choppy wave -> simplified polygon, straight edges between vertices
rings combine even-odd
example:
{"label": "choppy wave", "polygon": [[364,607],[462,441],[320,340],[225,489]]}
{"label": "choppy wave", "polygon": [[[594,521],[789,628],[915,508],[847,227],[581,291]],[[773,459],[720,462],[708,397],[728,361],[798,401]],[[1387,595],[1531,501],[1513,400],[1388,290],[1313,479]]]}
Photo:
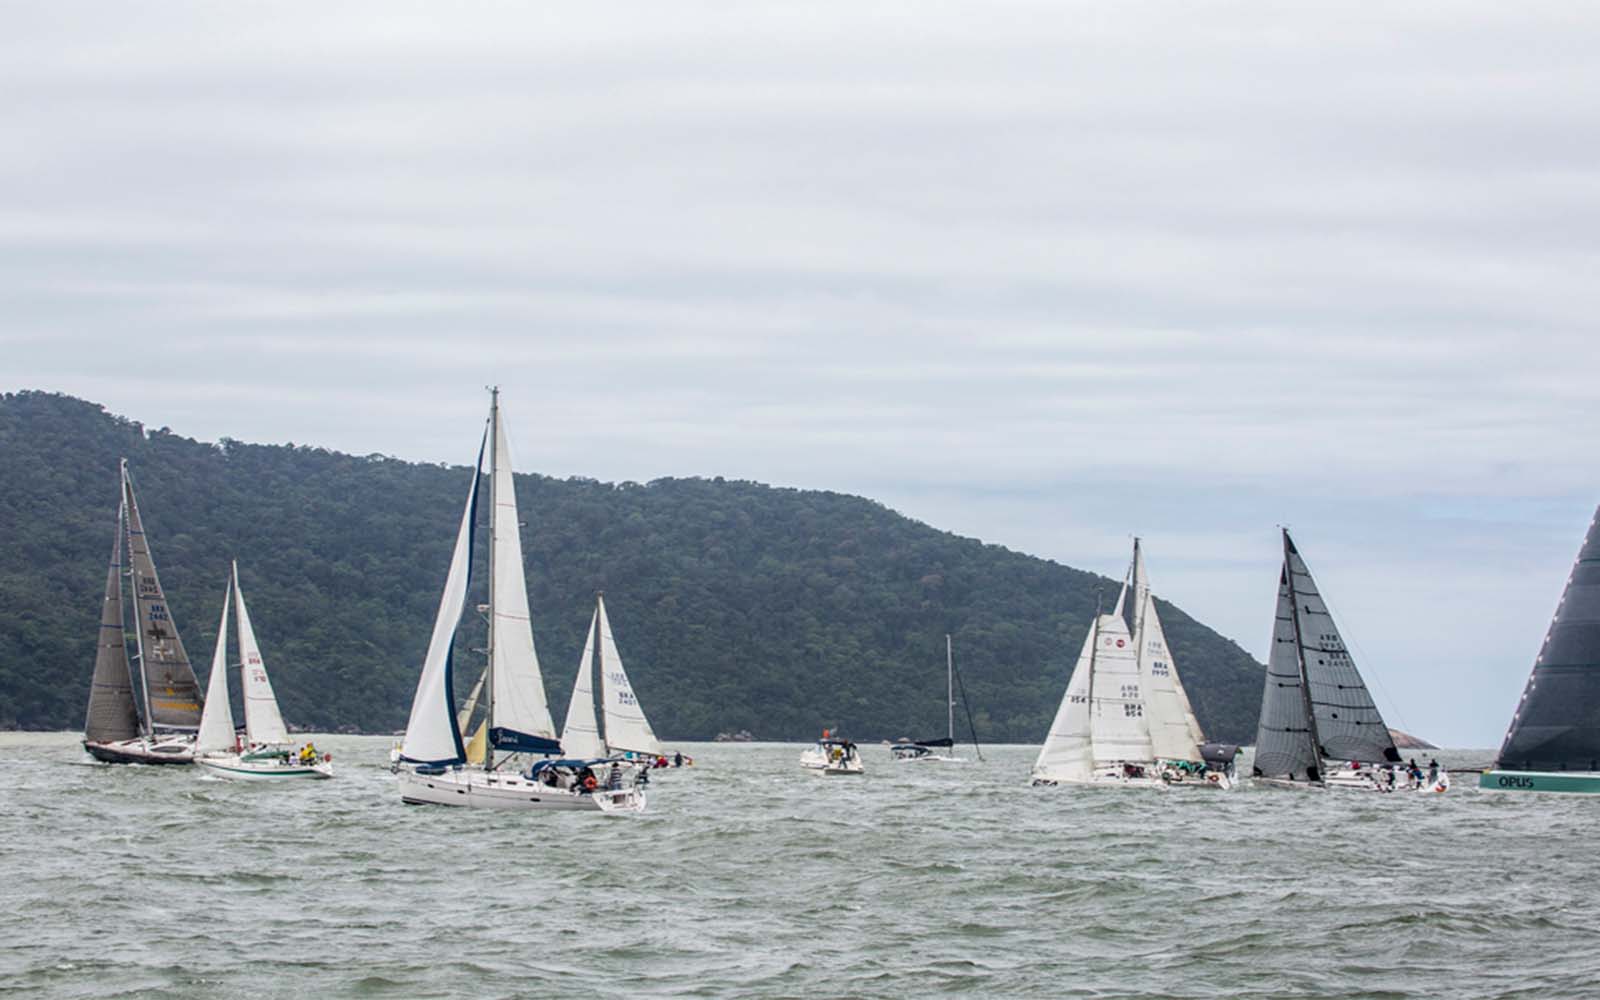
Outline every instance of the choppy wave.
{"label": "choppy wave", "polygon": [[1190,790],[1128,791],[1025,787],[1031,749],[994,748],[985,763],[898,766],[870,746],[865,778],[819,779],[796,768],[797,746],[696,747],[698,767],[658,778],[645,817],[480,813],[400,805],[386,773],[387,739],[326,738],[342,771],[337,781],[290,787],[227,784],[178,768],[87,766],[75,742],[55,736],[4,736],[12,779],[0,797],[0,839],[8,859],[0,890],[7,946],[0,950],[0,995],[80,997],[1008,996],[1124,998],[1525,998],[1600,996],[1599,912],[1589,858],[1597,804],[1588,799],[1480,794],[1464,779],[1445,797]]}

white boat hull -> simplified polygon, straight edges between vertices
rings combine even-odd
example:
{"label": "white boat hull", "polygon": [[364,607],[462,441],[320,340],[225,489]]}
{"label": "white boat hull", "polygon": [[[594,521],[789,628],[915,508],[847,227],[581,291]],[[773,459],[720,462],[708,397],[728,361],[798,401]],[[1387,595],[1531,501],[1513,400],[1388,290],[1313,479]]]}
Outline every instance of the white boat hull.
{"label": "white boat hull", "polygon": [[288,779],[331,779],[333,775],[332,761],[320,760],[312,764],[302,764],[277,760],[246,760],[236,755],[197,756],[194,762],[204,769],[206,773],[231,780],[260,781],[280,781]]}
{"label": "white boat hull", "polygon": [[100,743],[83,741],[84,750],[101,762],[160,765],[188,765],[194,762],[194,737],[190,735],[137,739]]}
{"label": "white boat hull", "polygon": [[452,769],[440,774],[420,774],[411,768],[401,767],[396,773],[402,801],[408,804],[428,804],[472,808],[543,811],[548,810],[564,811],[643,812],[646,806],[645,790],[636,787],[614,790],[598,789],[590,793],[555,787],[512,773],[486,772],[477,768]]}
{"label": "white boat hull", "polygon": [[864,775],[864,764],[858,753],[845,757],[834,759],[831,755],[816,748],[811,748],[801,753],[800,766],[811,773],[822,775]]}

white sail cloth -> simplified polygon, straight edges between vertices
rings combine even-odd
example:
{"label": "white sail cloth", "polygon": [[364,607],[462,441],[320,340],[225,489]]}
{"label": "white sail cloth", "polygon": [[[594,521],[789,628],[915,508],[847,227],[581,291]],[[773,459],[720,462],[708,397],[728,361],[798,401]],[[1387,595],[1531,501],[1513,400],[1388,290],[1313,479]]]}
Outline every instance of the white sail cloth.
{"label": "white sail cloth", "polygon": [[657,756],[664,752],[635,694],[619,653],[602,597],[597,597],[596,619],[599,627],[599,655],[597,661],[600,677],[601,698],[605,726],[604,741],[612,752],[626,751]]}
{"label": "white sail cloth", "polygon": [[1132,567],[1132,595],[1134,603],[1133,636],[1138,655],[1153,756],[1159,760],[1202,762],[1199,749],[1204,737],[1180,680],[1176,664],[1167,646],[1164,633],[1149,584],[1140,543],[1136,538]]}
{"label": "white sail cloth", "polygon": [[456,630],[463,612],[470,579],[471,555],[483,452],[481,445],[479,455],[472,471],[470,486],[431,638],[412,704],[401,752],[402,759],[417,764],[453,764],[465,761],[465,751],[455,717],[452,668],[452,649]]}
{"label": "white sail cloth", "polygon": [[247,741],[252,745],[288,745],[290,739],[264,665],[263,658],[253,630],[238,578],[237,562],[232,569],[232,580],[241,664],[241,685]]}
{"label": "white sail cloth", "polygon": [[1096,628],[1091,626],[1069,681],[1068,686],[1032,771],[1034,780],[1075,782],[1088,780],[1093,772],[1093,745],[1090,736],[1090,705],[1089,692],[1093,653],[1096,641]]}
{"label": "white sail cloth", "polygon": [[227,659],[229,604],[232,594],[231,586],[225,589],[225,598],[207,686],[205,701],[194,748],[196,754],[232,752],[237,744],[228,691],[226,663]]}
{"label": "white sail cloth", "polygon": [[496,401],[491,487],[493,514],[493,571],[491,581],[491,662],[493,724],[498,735],[492,734],[497,747],[508,749],[530,748],[530,741],[516,739],[520,736],[555,741],[556,733],[548,705],[532,632],[510,450]]}
{"label": "white sail cloth", "polygon": [[594,759],[608,756],[605,745],[601,738],[596,717],[593,684],[593,659],[599,619],[598,607],[590,625],[570,699],[560,741],[563,754],[572,759]]}

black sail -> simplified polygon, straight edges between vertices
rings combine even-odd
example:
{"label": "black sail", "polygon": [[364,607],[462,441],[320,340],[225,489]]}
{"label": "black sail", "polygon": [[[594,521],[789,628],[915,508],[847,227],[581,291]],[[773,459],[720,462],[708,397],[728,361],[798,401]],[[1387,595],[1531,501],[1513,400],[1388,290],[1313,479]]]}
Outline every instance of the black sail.
{"label": "black sail", "polygon": [[1596,511],[1498,756],[1497,768],[1508,770],[1567,770],[1600,771],[1600,510]]}
{"label": "black sail", "polygon": [[116,533],[108,570],[99,631],[98,646],[85,723],[85,739],[89,742],[101,743],[133,739],[139,735],[139,722],[136,709],[124,631],[121,580],[123,541],[122,513],[119,509]]}
{"label": "black sail", "polygon": [[124,466],[123,479],[136,627],[140,630],[141,667],[149,705],[149,723],[152,727],[198,730],[202,701],[199,686],[156,573],[129,477]]}

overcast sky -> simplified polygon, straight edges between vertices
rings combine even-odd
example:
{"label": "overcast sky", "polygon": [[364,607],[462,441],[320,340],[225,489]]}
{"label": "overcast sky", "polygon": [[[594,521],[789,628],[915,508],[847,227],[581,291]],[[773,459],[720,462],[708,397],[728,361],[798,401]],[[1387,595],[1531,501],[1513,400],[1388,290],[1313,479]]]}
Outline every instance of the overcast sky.
{"label": "overcast sky", "polygon": [[192,437],[299,443],[463,464],[474,456],[488,381],[501,384],[520,469],[614,480],[713,474],[865,494],[931,524],[1113,576],[1123,572],[1130,534],[1143,534],[1156,590],[1264,658],[1279,563],[1277,524],[1292,526],[1392,724],[1453,745],[1497,746],[1599,495],[1600,286],[1600,9],[1581,4],[1051,3],[760,4],[6,4],[0,58],[0,387],[63,390]]}

